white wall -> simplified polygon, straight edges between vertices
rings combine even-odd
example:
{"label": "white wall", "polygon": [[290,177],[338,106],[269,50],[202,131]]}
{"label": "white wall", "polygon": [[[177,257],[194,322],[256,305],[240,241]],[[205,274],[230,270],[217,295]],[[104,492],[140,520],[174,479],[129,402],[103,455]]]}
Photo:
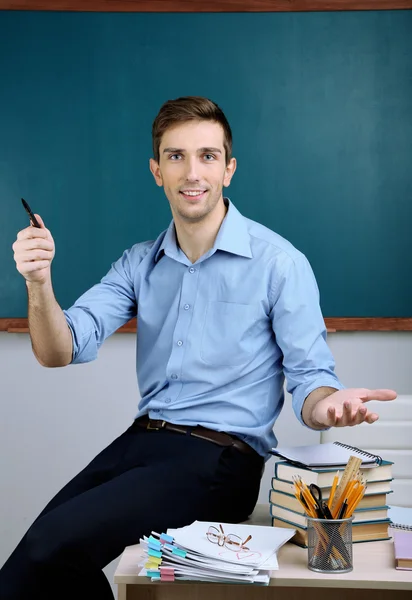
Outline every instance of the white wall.
{"label": "white wall", "polygon": [[[32,355],[29,335],[0,333],[1,396],[0,445],[0,565],[4,562],[34,518],[52,496],[99,452],[129,425],[134,416],[139,399],[135,373],[134,334],[116,334],[106,341],[100,352],[98,360],[92,363],[60,369],[47,369],[40,367]],[[393,387],[400,394],[412,394],[412,333],[391,333],[338,333],[329,335],[329,343],[336,359],[338,375],[346,386],[379,387]],[[302,427],[295,419],[288,400],[275,428],[280,444],[298,444],[313,443],[319,440],[319,434]],[[273,469],[273,458],[267,464],[263,479],[259,501],[266,503]],[[111,581],[116,560],[105,570]],[[390,500],[396,504],[395,493]]]}

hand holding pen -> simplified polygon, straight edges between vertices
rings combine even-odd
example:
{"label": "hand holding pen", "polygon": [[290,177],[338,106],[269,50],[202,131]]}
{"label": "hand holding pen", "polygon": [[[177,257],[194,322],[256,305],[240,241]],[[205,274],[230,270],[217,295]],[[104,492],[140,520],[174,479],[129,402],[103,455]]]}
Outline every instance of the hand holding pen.
{"label": "hand holding pen", "polygon": [[17,234],[17,238],[12,247],[14,252],[14,258],[17,269],[28,282],[41,284],[45,283],[51,279],[50,270],[51,263],[55,254],[55,247],[53,238],[50,232],[45,226],[43,221],[38,214],[33,214],[26,201],[22,200],[23,205],[30,218],[32,225],[22,230]]}

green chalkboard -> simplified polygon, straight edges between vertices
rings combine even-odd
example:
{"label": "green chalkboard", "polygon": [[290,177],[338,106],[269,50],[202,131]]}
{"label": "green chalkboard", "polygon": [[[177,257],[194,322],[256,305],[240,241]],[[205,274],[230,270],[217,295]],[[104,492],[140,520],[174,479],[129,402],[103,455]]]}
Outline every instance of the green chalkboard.
{"label": "green chalkboard", "polygon": [[322,308],[325,317],[410,317],[412,310],[412,23],[411,11],[369,11],[365,12],[220,14],[0,12],[0,317],[26,317],[25,283],[16,271],[11,248],[17,232],[28,224],[19,199],[22,195],[44,219],[54,236],[57,249],[52,271],[56,294],[61,307],[69,307],[78,296],[103,276],[124,249],[139,241],[155,238],[169,223],[170,211],[162,190],[156,187],[149,169],[152,122],[164,100],[185,95],[208,95],[223,108],[232,126],[238,169],[227,194],[244,214],[285,236],[309,257],[320,287]]}

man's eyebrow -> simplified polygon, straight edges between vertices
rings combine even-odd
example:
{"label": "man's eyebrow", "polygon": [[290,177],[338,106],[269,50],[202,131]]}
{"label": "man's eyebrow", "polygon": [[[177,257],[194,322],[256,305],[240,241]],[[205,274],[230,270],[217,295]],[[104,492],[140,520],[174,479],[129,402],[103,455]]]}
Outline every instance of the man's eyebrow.
{"label": "man's eyebrow", "polygon": [[[205,147],[198,149],[198,152],[202,152],[202,153],[206,152],[210,152],[217,153],[221,154],[222,152],[219,148],[211,147]],[[171,153],[169,152],[178,153],[184,153],[185,151],[186,150],[180,148],[168,147],[163,150],[163,153]]]}
{"label": "man's eyebrow", "polygon": [[204,147],[199,149],[199,151],[203,152],[207,152],[220,153],[220,154],[222,153],[220,149],[219,148],[211,147]]}
{"label": "man's eyebrow", "polygon": [[172,147],[168,147],[163,150],[163,153],[174,152],[179,153],[184,152],[184,149],[181,149]]}

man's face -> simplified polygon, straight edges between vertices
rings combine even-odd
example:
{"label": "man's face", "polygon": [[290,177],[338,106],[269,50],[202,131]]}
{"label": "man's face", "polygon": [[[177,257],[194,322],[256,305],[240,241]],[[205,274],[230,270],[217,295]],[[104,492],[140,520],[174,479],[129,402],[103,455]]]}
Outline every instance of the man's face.
{"label": "man's face", "polygon": [[187,222],[198,222],[202,220],[215,210],[223,200],[222,190],[223,186],[227,187],[236,168],[236,161],[233,157],[227,166],[225,162],[225,152],[223,144],[224,134],[223,129],[220,124],[210,121],[190,121],[167,130],[163,135],[160,146],[160,156],[158,164],[154,159],[150,159],[150,168],[157,184],[163,187],[170,204],[173,216]]}

